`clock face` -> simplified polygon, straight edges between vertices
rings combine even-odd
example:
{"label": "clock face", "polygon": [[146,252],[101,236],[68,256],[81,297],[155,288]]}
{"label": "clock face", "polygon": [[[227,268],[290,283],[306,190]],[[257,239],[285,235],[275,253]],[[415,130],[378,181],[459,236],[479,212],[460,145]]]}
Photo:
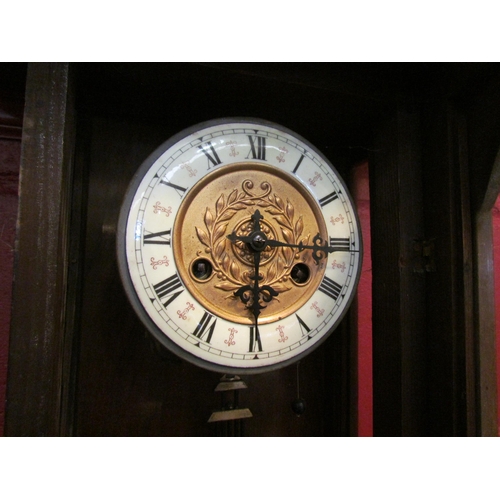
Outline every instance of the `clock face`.
{"label": "clock face", "polygon": [[155,151],[140,167],[130,185],[122,207],[118,227],[118,262],[125,290],[139,318],[160,343],[183,358],[200,366],[223,373],[257,373],[281,367],[296,361],[318,346],[337,326],[353,299],[361,269],[362,247],[360,229],[354,206],[342,179],[324,156],[302,138],[281,126],[255,119],[222,119],[200,124],[176,135]]}

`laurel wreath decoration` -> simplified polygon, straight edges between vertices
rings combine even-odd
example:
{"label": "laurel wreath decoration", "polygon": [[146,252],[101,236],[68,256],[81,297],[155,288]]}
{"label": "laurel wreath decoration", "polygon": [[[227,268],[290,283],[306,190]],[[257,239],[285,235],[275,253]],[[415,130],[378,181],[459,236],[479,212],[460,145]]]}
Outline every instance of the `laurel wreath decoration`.
{"label": "laurel wreath decoration", "polygon": [[[263,192],[258,195],[252,192],[254,186],[252,181],[247,179],[241,185],[242,190],[234,189],[227,198],[222,194],[215,203],[215,214],[207,207],[204,218],[206,230],[199,227],[195,227],[198,238],[205,247],[205,252],[211,256],[211,260],[217,277],[220,281],[215,287],[223,290],[232,292],[247,284],[253,282],[250,277],[253,272],[249,269],[244,269],[228,254],[227,247],[229,243],[227,237],[227,229],[229,222],[238,211],[254,206],[263,207],[265,212],[269,213],[278,224],[285,242],[291,244],[298,245],[304,228],[302,215],[294,222],[294,208],[288,199],[285,203],[277,194],[271,194],[272,188],[268,182],[263,182],[259,185]],[[262,277],[261,281],[262,285],[271,285],[278,293],[291,289],[287,284],[293,265],[293,261],[299,256],[293,248],[285,247],[280,247],[275,258]],[[307,245],[309,238],[309,234],[301,243]],[[238,241],[236,245],[245,245]]]}

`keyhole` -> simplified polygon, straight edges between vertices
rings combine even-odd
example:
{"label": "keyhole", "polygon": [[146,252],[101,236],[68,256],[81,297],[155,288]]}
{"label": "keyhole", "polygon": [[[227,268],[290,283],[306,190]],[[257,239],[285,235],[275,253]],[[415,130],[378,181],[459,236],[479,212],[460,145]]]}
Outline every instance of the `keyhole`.
{"label": "keyhole", "polygon": [[293,267],[290,275],[292,280],[297,284],[303,284],[308,281],[310,276],[310,272],[308,266],[302,263],[298,263]]}
{"label": "keyhole", "polygon": [[206,259],[199,259],[193,262],[191,270],[194,277],[199,280],[202,281],[209,279],[211,277],[213,269],[211,262]]}

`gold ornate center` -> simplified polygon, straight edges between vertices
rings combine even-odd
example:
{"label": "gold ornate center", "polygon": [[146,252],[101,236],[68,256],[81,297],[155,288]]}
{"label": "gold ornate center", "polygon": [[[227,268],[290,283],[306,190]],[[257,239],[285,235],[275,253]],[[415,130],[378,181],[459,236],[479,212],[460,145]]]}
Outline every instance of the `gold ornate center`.
{"label": "gold ornate center", "polygon": [[[227,236],[233,233],[240,237],[250,235],[253,229],[251,218],[257,209],[264,216],[260,223],[260,229],[268,240],[275,240],[291,245],[310,244],[312,238],[319,232],[323,238],[327,238],[326,227],[319,206],[306,188],[292,176],[269,165],[253,163],[239,163],[219,168],[202,178],[187,194],[181,205],[174,224],[173,245],[174,256],[180,277],[192,295],[210,312],[233,322],[251,325],[254,321],[252,313],[234,293],[242,287],[253,284],[254,264],[254,254],[252,249],[242,241],[231,242]],[[259,273],[259,286],[269,285],[279,294],[260,312],[259,323],[269,323],[291,314],[304,305],[318,287],[324,274],[326,258],[319,265],[314,262],[311,250],[300,251],[291,247],[266,247],[260,252]]]}
{"label": "gold ornate center", "polygon": [[[246,243],[239,241],[234,244],[233,252],[236,256],[240,260],[247,266],[253,266],[254,261],[253,258],[253,253]],[[253,229],[251,218],[249,217],[236,225],[234,231],[237,236],[248,236],[252,233]],[[278,240],[278,236],[275,231],[273,226],[265,220],[263,220],[260,225],[262,231],[268,239]],[[277,248],[266,247],[261,253],[260,265],[263,266],[267,264],[270,260],[274,258],[277,252]]]}

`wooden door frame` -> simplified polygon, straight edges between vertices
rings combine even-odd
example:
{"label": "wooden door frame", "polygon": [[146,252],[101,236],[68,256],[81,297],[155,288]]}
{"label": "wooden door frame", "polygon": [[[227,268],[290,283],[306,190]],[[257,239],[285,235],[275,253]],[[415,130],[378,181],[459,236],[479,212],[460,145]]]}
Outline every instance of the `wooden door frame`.
{"label": "wooden door frame", "polygon": [[477,364],[476,368],[477,376],[477,406],[481,409],[476,426],[477,435],[486,436],[498,436],[498,397],[496,355],[496,324],[493,241],[493,228],[492,211],[497,198],[500,193],[500,148],[491,169],[491,174],[481,203],[475,215],[475,245],[476,279],[475,285],[476,297],[475,303],[477,339]]}
{"label": "wooden door frame", "polygon": [[74,110],[71,88],[69,64],[53,63],[37,63],[28,65],[19,186],[20,196],[16,245],[9,353],[5,436],[57,436],[67,434],[68,420],[68,406],[72,365],[73,330],[68,323],[73,304],[69,295],[71,270],[74,265],[70,260],[70,246],[71,204],[73,180]]}

